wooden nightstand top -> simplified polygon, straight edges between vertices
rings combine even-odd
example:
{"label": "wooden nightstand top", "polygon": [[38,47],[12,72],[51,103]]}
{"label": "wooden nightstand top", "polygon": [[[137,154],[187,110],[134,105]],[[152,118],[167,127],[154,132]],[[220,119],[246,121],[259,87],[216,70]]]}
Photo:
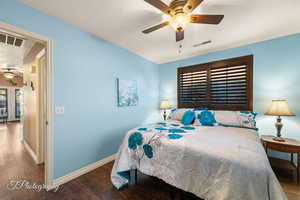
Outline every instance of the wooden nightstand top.
{"label": "wooden nightstand top", "polygon": [[284,138],[285,140],[284,142],[276,141],[272,139],[276,136],[268,135],[262,135],[261,138],[262,141],[265,142],[279,145],[288,146],[293,146],[295,149],[295,147],[300,149],[300,142],[294,139],[288,138]]}

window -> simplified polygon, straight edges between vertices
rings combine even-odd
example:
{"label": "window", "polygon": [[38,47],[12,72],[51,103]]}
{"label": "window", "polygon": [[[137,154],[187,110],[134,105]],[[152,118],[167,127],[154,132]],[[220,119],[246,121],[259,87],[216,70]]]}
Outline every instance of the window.
{"label": "window", "polygon": [[7,89],[3,88],[0,88],[0,114],[1,118],[3,116],[7,116],[8,104],[7,93]]}
{"label": "window", "polygon": [[206,107],[215,110],[253,110],[253,82],[252,78],[253,72],[253,57],[251,54],[250,56],[246,56],[196,65],[178,68],[177,74],[178,88],[178,108],[185,108]]}
{"label": "window", "polygon": [[21,112],[20,104],[21,90],[19,89],[15,89],[15,118],[18,119],[20,118]]}

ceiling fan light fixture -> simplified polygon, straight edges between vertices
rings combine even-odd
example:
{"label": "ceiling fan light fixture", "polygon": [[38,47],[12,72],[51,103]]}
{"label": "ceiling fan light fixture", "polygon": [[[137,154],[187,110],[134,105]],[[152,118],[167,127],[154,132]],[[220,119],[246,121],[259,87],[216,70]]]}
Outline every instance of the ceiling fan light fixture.
{"label": "ceiling fan light fixture", "polygon": [[181,14],[178,14],[172,17],[172,19],[170,20],[170,24],[176,31],[179,28],[185,29],[187,23],[188,24],[190,21],[190,16],[184,13],[179,13]]}
{"label": "ceiling fan light fixture", "polygon": [[16,76],[11,72],[6,72],[3,74],[5,78],[10,79],[12,79]]}
{"label": "ceiling fan light fixture", "polygon": [[224,15],[213,15],[197,14],[193,14],[193,12],[204,0],[171,0],[169,5],[165,4],[162,0],[144,0],[149,4],[158,9],[165,14],[171,17],[171,19],[142,31],[144,34],[148,34],[152,32],[162,28],[168,25],[172,26],[176,32],[176,43],[184,39],[184,30],[189,23],[196,24],[212,24],[216,25],[220,23],[224,17]]}

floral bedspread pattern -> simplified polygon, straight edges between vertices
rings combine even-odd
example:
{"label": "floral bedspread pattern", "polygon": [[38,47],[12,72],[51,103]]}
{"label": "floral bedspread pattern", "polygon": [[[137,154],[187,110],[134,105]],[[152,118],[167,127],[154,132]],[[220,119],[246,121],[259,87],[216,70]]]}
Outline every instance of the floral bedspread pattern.
{"label": "floral bedspread pattern", "polygon": [[134,128],[127,133],[120,148],[111,173],[111,179],[114,186],[120,189],[127,185],[130,180],[130,170],[137,169],[143,173],[148,175],[157,177],[174,186],[189,192],[193,193],[201,198],[212,200],[230,200],[241,199],[284,200],[286,197],[279,183],[270,166],[267,158],[256,131],[252,130],[238,128],[216,127],[188,126],[170,121],[152,124],[146,126]]}
{"label": "floral bedspread pattern", "polygon": [[[153,124],[142,127],[138,127],[129,131],[125,137],[118,154],[119,156],[115,161],[118,165],[115,164],[113,169],[112,176],[112,181],[115,186],[119,189],[127,185],[130,180],[130,170],[135,169],[140,169],[142,165],[160,159],[157,157],[155,157],[156,153],[160,150],[162,142],[169,140],[173,140],[173,143],[181,143],[180,139],[186,135],[195,134],[195,128],[192,126],[187,126],[179,123],[171,122],[161,122]],[[115,169],[118,168],[118,170]]]}

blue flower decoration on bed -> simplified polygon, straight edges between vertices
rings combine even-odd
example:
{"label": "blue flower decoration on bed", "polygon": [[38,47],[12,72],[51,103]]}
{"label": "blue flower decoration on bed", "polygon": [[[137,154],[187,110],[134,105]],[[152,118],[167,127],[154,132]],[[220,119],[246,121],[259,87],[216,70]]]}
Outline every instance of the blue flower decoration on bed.
{"label": "blue flower decoration on bed", "polygon": [[149,144],[145,144],[144,146],[143,144],[143,149],[145,153],[145,154],[150,160],[153,156],[153,149]]}
{"label": "blue flower decoration on bed", "polygon": [[181,126],[178,124],[170,124],[173,126]]}
{"label": "blue flower decoration on bed", "polygon": [[196,128],[189,126],[184,126],[180,128],[188,130],[194,130]]}
{"label": "blue flower decoration on bed", "polygon": [[142,131],[147,131],[147,128],[140,128],[137,130]]}
{"label": "blue flower decoration on bed", "polygon": [[167,130],[166,128],[155,128],[155,129],[160,131]]}
{"label": "blue flower decoration on bed", "polygon": [[179,139],[184,136],[181,135],[175,134],[170,134],[167,136],[171,139]]}
{"label": "blue flower decoration on bed", "polygon": [[166,123],[156,123],[161,126],[166,126]]}
{"label": "blue flower decoration on bed", "polygon": [[181,129],[169,129],[169,132],[172,133],[185,133],[185,131]]}
{"label": "blue flower decoration on bed", "polygon": [[128,146],[129,148],[134,150],[136,149],[138,145],[142,145],[143,141],[143,139],[142,134],[138,132],[133,132],[135,133],[131,134],[128,140]]}

